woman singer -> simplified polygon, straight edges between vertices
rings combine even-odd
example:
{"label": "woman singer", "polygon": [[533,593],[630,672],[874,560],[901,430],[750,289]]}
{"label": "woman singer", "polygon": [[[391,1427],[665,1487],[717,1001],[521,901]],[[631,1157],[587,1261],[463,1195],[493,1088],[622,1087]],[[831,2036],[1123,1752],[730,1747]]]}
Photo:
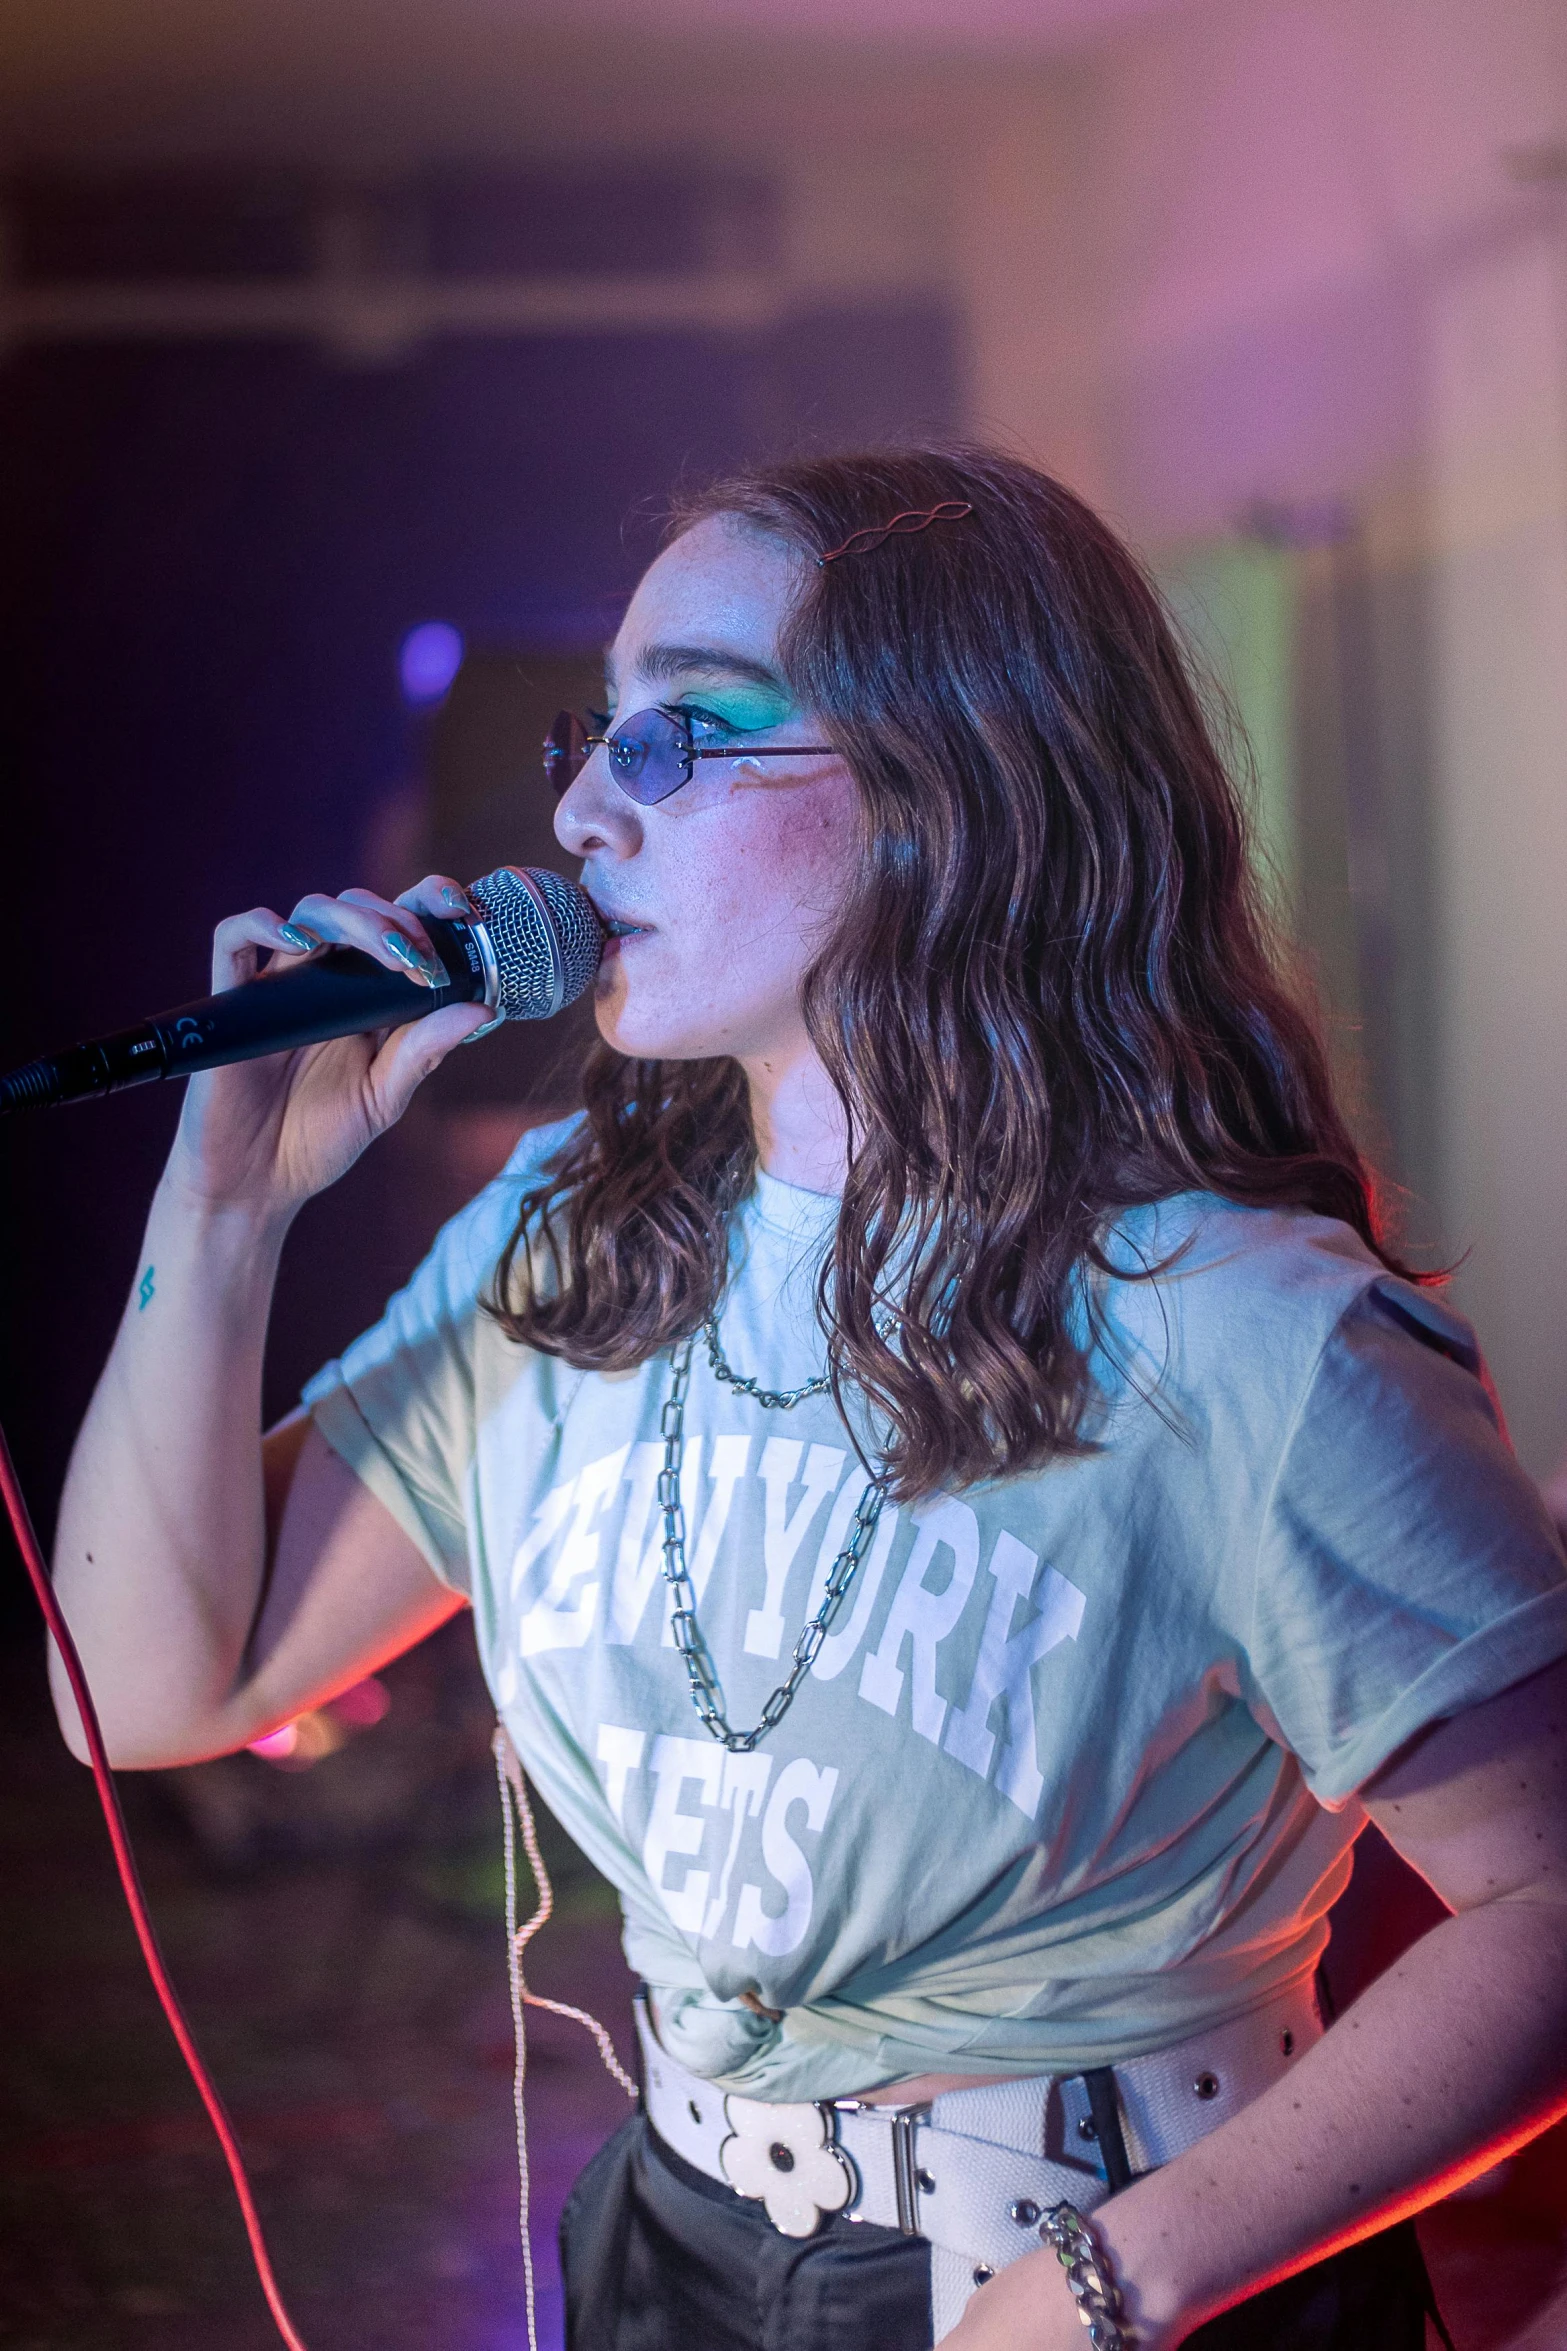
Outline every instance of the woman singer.
{"label": "woman singer", "polygon": [[[1248,859],[1244,815],[1157,597],[1124,546],[1065,488],[1007,456],[930,448],[770,465],[688,501],[634,594],[609,654],[606,709],[556,730],[557,830],[608,930],[580,1117],[529,1136],[364,1337],[263,1437],[259,1380],[272,1281],[291,1218],[401,1114],[423,1077],[486,1016],[476,1007],[195,1078],[148,1226],[149,1303],[131,1302],[77,1446],[60,1525],[57,1579],[120,1765],[170,1766],[240,1748],[470,1609],[494,1702],[528,1775],[619,1894],[641,1999],[644,2105],[582,2175],[563,2228],[572,2351],[1067,2351],[1084,2339],[1148,2351],[1416,2351],[1431,2300],[1409,2216],[1567,2109],[1567,1580],[1554,1532],[1500,1431],[1470,1329],[1392,1254],[1313,1025],[1283,978]],[[1327,2029],[1314,1989],[1330,1909],[1372,1820],[1451,1913]],[[462,907],[461,885],[437,875],[392,904],[358,889],[220,923],[215,986],[335,941],[434,974],[426,917]]]}

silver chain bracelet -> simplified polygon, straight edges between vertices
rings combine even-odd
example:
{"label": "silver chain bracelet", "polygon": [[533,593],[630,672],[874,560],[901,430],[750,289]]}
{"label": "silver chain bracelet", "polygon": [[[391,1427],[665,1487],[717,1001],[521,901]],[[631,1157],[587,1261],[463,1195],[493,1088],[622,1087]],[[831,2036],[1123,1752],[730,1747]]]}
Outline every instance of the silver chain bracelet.
{"label": "silver chain bracelet", "polygon": [[1057,2254],[1093,2351],[1132,2351],[1132,2340],[1123,2327],[1124,2313],[1121,2298],[1105,2260],[1082,2214],[1071,2203],[1063,2202],[1051,2208],[1039,2226],[1040,2240]]}

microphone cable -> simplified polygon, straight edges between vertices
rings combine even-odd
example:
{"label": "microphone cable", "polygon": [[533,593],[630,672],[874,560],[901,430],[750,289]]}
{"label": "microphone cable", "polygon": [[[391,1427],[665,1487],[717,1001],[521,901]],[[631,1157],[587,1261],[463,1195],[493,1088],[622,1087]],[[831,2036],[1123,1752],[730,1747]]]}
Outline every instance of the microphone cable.
{"label": "microphone cable", "polygon": [[222,2150],[246,2231],[252,2262],[273,2320],[288,2351],[307,2351],[278,2288],[243,2154],[220,2093],[202,2057],[163,1958],[138,1871],[96,1711],[78,1651],[56,1598],[4,1430],[0,1425],[0,1489],[30,1584],[64,1665],[83,1727],[97,1795],[106,1823],[115,1865],[146,1968],[167,2022]]}

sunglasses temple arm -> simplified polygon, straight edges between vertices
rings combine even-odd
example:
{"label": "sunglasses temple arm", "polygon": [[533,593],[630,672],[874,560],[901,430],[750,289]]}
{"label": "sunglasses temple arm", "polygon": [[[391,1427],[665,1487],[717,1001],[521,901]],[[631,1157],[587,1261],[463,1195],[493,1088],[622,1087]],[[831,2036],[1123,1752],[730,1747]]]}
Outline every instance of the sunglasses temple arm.
{"label": "sunglasses temple arm", "polygon": [[712,758],[728,759],[778,757],[798,757],[812,755],[833,756],[833,746],[808,745],[763,746],[748,750],[736,745],[723,747],[693,746],[689,754],[693,759]]}

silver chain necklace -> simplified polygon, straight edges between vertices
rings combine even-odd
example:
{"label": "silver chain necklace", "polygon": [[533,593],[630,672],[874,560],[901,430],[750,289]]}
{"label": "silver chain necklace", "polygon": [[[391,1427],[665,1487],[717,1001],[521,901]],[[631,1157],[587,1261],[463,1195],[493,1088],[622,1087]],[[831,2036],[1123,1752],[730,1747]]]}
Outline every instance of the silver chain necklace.
{"label": "silver chain necklace", "polygon": [[[758,1723],[749,1731],[736,1731],[726,1718],[722,1685],[696,1615],[696,1596],[687,1565],[685,1523],[680,1488],[684,1449],[684,1415],[695,1337],[673,1350],[671,1392],[660,1413],[664,1453],[656,1494],[662,1517],[662,1573],[672,1593],[672,1636],[685,1664],[693,1707],[706,1730],[730,1752],[750,1753],[785,1716],[841,1608],[878,1524],[889,1481],[885,1472],[869,1480],[858,1503],[847,1542],[834,1560],[820,1604],[794,1643],[788,1675],[766,1701]],[[721,1381],[768,1409],[788,1409],[829,1389],[830,1379],[822,1374],[792,1390],[772,1391],[734,1372],[723,1355],[715,1318],[709,1317],[702,1330],[712,1371]]]}

